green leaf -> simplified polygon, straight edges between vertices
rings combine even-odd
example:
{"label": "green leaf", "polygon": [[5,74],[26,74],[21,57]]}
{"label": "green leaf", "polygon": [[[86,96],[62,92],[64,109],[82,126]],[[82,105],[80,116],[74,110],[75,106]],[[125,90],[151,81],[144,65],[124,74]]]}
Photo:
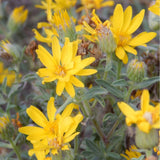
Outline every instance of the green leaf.
{"label": "green leaf", "polygon": [[120,87],[127,86],[128,85],[126,80],[122,79],[120,79],[115,81],[111,84],[114,86],[118,86]]}
{"label": "green leaf", "polygon": [[98,95],[105,94],[109,93],[108,92],[105,88],[99,87],[93,87],[87,91],[82,97],[82,100],[87,100],[92,98]]}
{"label": "green leaf", "polygon": [[107,152],[107,157],[110,158],[108,157],[113,158],[116,160],[117,158],[117,160],[121,159],[121,157],[118,153],[112,152]]}
{"label": "green leaf", "polygon": [[2,87],[2,93],[6,94],[7,81],[7,80],[6,76],[3,80]]}
{"label": "green leaf", "polygon": [[7,148],[12,149],[12,145],[7,143],[1,142],[0,143],[0,147],[5,148]]}
{"label": "green leaf", "polygon": [[106,88],[108,92],[115,96],[119,98],[123,98],[124,96],[123,97],[123,92],[122,92],[118,89],[113,86],[106,81],[104,80],[96,80],[96,83],[101,86],[105,88],[105,90]]}
{"label": "green leaf", "polygon": [[106,105],[106,104],[103,97],[99,95],[100,96],[96,96],[95,98],[100,104],[104,109]]}
{"label": "green leaf", "polygon": [[157,77],[148,78],[148,79],[143,81],[143,82],[136,84],[135,89],[142,89],[147,87],[157,82],[160,82],[160,76],[155,76]]}
{"label": "green leaf", "polygon": [[31,80],[37,79],[37,74],[35,73],[29,73],[24,76],[23,77],[21,80],[21,82],[23,82]]}
{"label": "green leaf", "polygon": [[13,85],[9,92],[8,97],[11,97],[14,93],[18,91],[18,88],[22,85],[20,84],[17,84]]}

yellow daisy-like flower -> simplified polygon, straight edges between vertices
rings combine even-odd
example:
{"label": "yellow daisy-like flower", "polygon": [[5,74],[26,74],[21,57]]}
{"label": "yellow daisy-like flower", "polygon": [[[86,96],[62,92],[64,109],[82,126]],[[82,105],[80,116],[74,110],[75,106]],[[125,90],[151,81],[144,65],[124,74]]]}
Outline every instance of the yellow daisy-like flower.
{"label": "yellow daisy-like flower", "polygon": [[127,52],[129,52],[135,55],[137,55],[137,51],[134,48],[138,46],[146,45],[146,43],[152,40],[156,35],[156,33],[152,32],[146,33],[148,32],[143,32],[134,37],[132,37],[132,34],[138,29],[141,24],[143,20],[145,11],[144,9],[142,10],[132,19],[132,7],[130,6],[127,7],[125,11],[123,11],[122,5],[118,4],[117,4],[114,11],[112,19],[112,24],[111,29],[116,39],[117,46],[116,51],[116,55],[119,59],[123,61],[123,62],[125,65],[128,61],[128,57],[126,53]]}
{"label": "yellow daisy-like flower", "polygon": [[[74,6],[75,6],[75,5],[77,1],[78,0],[66,0],[68,1],[60,0],[55,0],[55,2],[52,2],[51,0],[51,7],[54,11],[58,11],[68,9]],[[48,5],[48,1],[50,0],[46,0],[41,2],[43,4],[41,5],[36,5],[37,8],[39,8],[47,10]]]}
{"label": "yellow daisy-like flower", "polygon": [[7,78],[7,86],[9,86],[9,87],[14,83],[16,76],[16,75],[14,71],[9,71],[8,69],[4,69],[3,63],[1,61],[0,63],[0,84],[2,84],[4,80],[4,78]]}
{"label": "yellow daisy-like flower", "polygon": [[[64,34],[68,32],[70,30],[72,30],[76,32],[74,26],[76,19],[74,17],[70,17],[65,9],[65,11],[62,10],[62,11],[55,12],[53,16],[52,15],[52,14],[49,10],[47,14],[47,18],[48,22],[42,22],[38,23],[37,28],[39,29],[43,27],[44,27],[44,30],[46,37],[42,36],[36,29],[33,29],[33,30],[35,34],[35,38],[39,41],[44,42],[50,44],[51,44],[52,40],[53,37],[55,36],[59,37],[60,34],[61,36],[60,38],[62,38],[62,33],[64,32]],[[71,34],[70,36],[72,36]],[[73,35],[73,32],[72,33]]]}
{"label": "yellow daisy-like flower", "polygon": [[109,0],[104,2],[104,0],[81,0],[82,7],[78,8],[77,11],[78,12],[86,8],[89,9],[100,9],[107,6],[113,6],[114,5],[114,1],[113,0]]}
{"label": "yellow daisy-like flower", "polygon": [[35,126],[27,126],[19,128],[19,132],[20,132],[27,135],[27,140],[29,140],[33,145],[33,149],[29,150],[29,154],[31,157],[34,153],[35,154],[38,160],[44,160],[46,155],[51,151],[52,154],[57,154],[61,150],[69,150],[69,142],[71,141],[80,133],[75,131],[81,121],[83,120],[83,118],[82,114],[78,111],[78,112],[75,116],[71,116],[73,109],[78,109],[77,105],[72,103],[68,105],[62,113],[63,114],[56,113],[57,111],[54,105],[54,97],[51,97],[47,105],[47,112],[48,120],[45,116],[40,110],[33,106],[30,106],[26,111],[29,116],[39,127]]}
{"label": "yellow daisy-like flower", "polygon": [[16,23],[18,23],[22,24],[26,21],[28,14],[28,10],[26,10],[28,9],[24,10],[24,6],[20,6],[20,7],[15,8],[12,13],[10,18]]}
{"label": "yellow daisy-like flower", "polygon": [[40,60],[44,65],[47,68],[42,68],[38,70],[38,75],[43,78],[42,84],[43,83],[58,80],[56,90],[57,95],[61,95],[64,89],[65,88],[68,93],[71,97],[75,97],[75,91],[73,85],[77,87],[84,87],[84,85],[80,80],[75,77],[76,75],[81,76],[87,76],[93,74],[97,72],[97,70],[93,69],[84,69],[85,67],[89,65],[96,60],[95,59],[94,57],[90,57],[83,60],[81,60],[81,56],[76,56],[77,51],[78,47],[78,41],[70,42],[68,38],[65,39],[65,43],[62,49],[61,48],[58,39],[54,36],[52,43],[52,52],[53,56],[44,48],[40,45],[39,44],[39,48],[36,51]]}
{"label": "yellow daisy-like flower", "polygon": [[119,154],[122,156],[127,160],[131,160],[133,158],[139,158],[141,155],[141,153],[137,151],[137,147],[135,145],[131,145],[131,146],[128,151],[127,149],[125,152],[125,154]]}
{"label": "yellow daisy-like flower", "polygon": [[88,32],[89,33],[91,34],[89,35],[84,35],[86,38],[93,42],[99,41],[98,38],[102,39],[100,38],[107,36],[109,34],[110,30],[110,23],[107,19],[106,21],[102,23],[103,22],[99,19],[98,14],[97,16],[94,9],[92,12],[92,16],[91,20],[95,23],[95,28],[90,27],[85,21],[83,22],[84,26],[84,30]]}
{"label": "yellow daisy-like flower", "polygon": [[154,13],[155,14],[160,16],[160,0],[156,0],[155,4],[148,8],[149,10],[150,11]]}
{"label": "yellow daisy-like flower", "polygon": [[153,128],[157,129],[160,128],[160,103],[159,103],[154,107],[151,105],[149,103],[150,98],[148,90],[143,90],[143,92],[141,98],[141,110],[135,111],[127,104],[123,102],[118,102],[118,105],[123,114],[126,116],[126,123],[129,127],[132,124],[136,124],[138,128],[142,131],[146,133],[150,133],[148,132]]}

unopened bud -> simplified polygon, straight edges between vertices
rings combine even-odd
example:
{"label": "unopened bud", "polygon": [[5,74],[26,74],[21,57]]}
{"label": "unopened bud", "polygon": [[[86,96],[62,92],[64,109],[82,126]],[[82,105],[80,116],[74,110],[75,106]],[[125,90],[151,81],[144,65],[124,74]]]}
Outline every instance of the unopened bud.
{"label": "unopened bud", "polygon": [[139,61],[136,59],[133,60],[128,64],[127,69],[127,77],[131,80],[137,82],[141,82],[144,78],[146,75],[146,66],[144,62],[140,61]]}
{"label": "unopened bud", "polygon": [[142,149],[151,149],[155,146],[158,145],[158,133],[156,129],[151,129],[149,133],[146,133],[138,129],[138,127],[136,127],[136,132],[135,139],[137,147],[141,148]]}

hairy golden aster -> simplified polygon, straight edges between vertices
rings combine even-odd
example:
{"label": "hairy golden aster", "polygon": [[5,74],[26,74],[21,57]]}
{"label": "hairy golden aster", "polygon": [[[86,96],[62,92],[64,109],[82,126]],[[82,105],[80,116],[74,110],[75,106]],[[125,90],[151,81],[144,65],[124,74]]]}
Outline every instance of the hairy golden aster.
{"label": "hairy golden aster", "polygon": [[75,91],[73,85],[77,87],[84,87],[84,85],[79,79],[75,77],[76,75],[81,76],[86,76],[91,75],[97,72],[97,70],[93,69],[84,69],[85,67],[89,65],[96,60],[95,59],[94,57],[91,57],[81,60],[81,56],[76,56],[77,51],[78,47],[78,41],[70,42],[68,38],[65,39],[65,43],[62,49],[57,38],[58,37],[53,37],[52,46],[52,55],[43,47],[40,44],[37,50],[36,50],[38,57],[43,64],[46,68],[42,68],[37,71],[38,75],[43,78],[43,79],[42,83],[56,81],[54,80],[58,80],[57,82],[56,91],[57,95],[61,95],[64,89],[66,90],[71,97],[75,97]]}
{"label": "hairy golden aster", "polygon": [[129,127],[132,124],[136,124],[138,128],[142,131],[146,133],[150,133],[148,132],[153,128],[159,129],[160,127],[160,103],[158,103],[155,107],[149,104],[150,98],[148,90],[143,90],[143,92],[141,98],[141,110],[135,111],[127,104],[123,102],[118,102],[118,106],[123,114],[126,116],[126,123]]}
{"label": "hairy golden aster", "polygon": [[[67,105],[62,114],[57,113],[57,111],[54,105],[54,97],[51,97],[47,105],[47,112],[48,120],[45,116],[40,110],[33,106],[30,106],[26,111],[29,116],[38,126],[27,126],[19,128],[19,132],[20,132],[27,135],[27,140],[31,142],[33,145],[33,149],[29,149],[29,154],[31,157],[34,153],[35,154],[38,160],[44,160],[47,155],[48,155],[50,151],[53,155],[58,153],[61,150],[69,150],[70,145],[69,144],[70,140],[71,141],[80,133],[75,131],[81,121],[83,120],[83,117],[79,110],[79,107],[75,104],[71,103],[72,104]],[[78,112],[75,116],[71,116],[73,109],[74,109],[78,110]]]}
{"label": "hairy golden aster", "polygon": [[154,32],[143,32],[134,37],[132,37],[132,34],[138,29],[141,24],[143,20],[145,11],[144,9],[142,10],[132,19],[132,7],[130,6],[127,7],[125,11],[124,12],[121,4],[117,4],[114,10],[113,16],[111,20],[112,24],[111,26],[111,30],[113,34],[115,37],[117,45],[116,51],[116,55],[119,59],[123,61],[123,62],[125,65],[128,61],[128,57],[126,52],[133,53],[131,54],[137,55],[137,51],[134,48],[138,46],[146,46],[146,43],[152,40],[156,35],[156,33]]}

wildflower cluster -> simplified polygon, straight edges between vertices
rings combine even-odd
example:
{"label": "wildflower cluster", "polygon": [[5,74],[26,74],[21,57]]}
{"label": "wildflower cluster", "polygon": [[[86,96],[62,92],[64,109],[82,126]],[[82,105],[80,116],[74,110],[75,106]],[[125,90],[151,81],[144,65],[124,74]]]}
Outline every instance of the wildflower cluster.
{"label": "wildflower cluster", "polygon": [[158,36],[159,32],[160,0],[150,3],[146,2],[142,5],[142,1],[132,2],[105,0],[54,0],[41,0],[41,2],[31,1],[26,3],[22,2],[6,3],[2,0],[0,4],[0,113],[0,154],[3,147],[4,151],[0,158],[5,159],[11,159],[26,160],[30,159],[45,160],[112,160],[135,159],[139,160],[160,159],[160,137],[159,133],[160,127],[160,123],[159,82],[159,47]]}

